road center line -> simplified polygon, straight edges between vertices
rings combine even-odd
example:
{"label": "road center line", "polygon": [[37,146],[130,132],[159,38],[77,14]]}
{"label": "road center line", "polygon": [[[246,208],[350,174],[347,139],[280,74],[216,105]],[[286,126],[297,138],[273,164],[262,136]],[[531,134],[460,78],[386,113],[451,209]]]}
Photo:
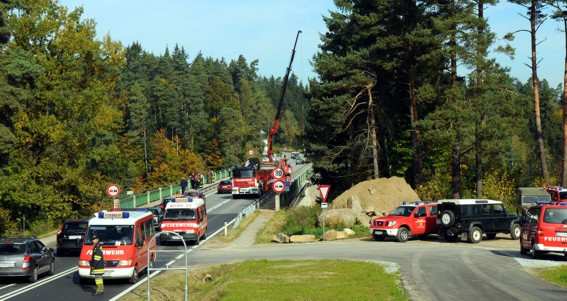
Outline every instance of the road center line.
{"label": "road center line", "polygon": [[78,267],[73,267],[69,269],[49,277],[35,283],[26,286],[17,290],[11,292],[4,295],[0,296],[0,300],[7,300],[7,299],[15,297],[28,291],[53,281],[63,277],[74,272],[78,270]]}
{"label": "road center line", "polygon": [[2,287],[0,287],[0,290],[2,290],[16,285],[14,284],[10,284]]}

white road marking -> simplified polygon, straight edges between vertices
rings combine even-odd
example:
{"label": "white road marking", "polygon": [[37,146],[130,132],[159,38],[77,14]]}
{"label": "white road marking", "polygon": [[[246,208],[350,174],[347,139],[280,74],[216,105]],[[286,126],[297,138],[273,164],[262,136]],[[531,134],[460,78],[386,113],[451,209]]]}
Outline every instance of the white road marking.
{"label": "white road marking", "polygon": [[76,266],[69,269],[49,277],[43,279],[35,283],[28,285],[16,290],[1,296],[0,295],[0,300],[6,300],[17,296],[31,290],[48,283],[63,277],[67,275],[77,271],[78,267],[77,268]]}
{"label": "white road marking", "polygon": [[208,208],[208,212],[211,212],[219,208],[229,202],[233,200],[232,199],[228,199],[224,201],[209,209]]}
{"label": "white road marking", "polygon": [[16,285],[14,284],[10,284],[2,287],[0,287],[0,290],[2,290]]}

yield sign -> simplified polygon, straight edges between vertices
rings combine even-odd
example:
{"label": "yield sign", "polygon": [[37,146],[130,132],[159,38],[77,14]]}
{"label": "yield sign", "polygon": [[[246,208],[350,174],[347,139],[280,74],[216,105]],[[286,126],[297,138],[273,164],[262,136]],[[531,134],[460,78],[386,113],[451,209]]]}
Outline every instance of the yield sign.
{"label": "yield sign", "polygon": [[330,189],[331,185],[321,184],[317,186],[320,192],[322,200],[322,203],[327,203],[328,194]]}

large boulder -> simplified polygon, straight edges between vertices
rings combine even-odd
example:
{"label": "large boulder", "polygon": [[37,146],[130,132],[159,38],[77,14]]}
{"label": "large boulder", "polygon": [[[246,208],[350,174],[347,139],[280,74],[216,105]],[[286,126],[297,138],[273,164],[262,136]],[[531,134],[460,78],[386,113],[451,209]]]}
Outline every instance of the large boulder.
{"label": "large boulder", "polygon": [[343,228],[343,233],[344,231],[347,235],[348,236],[354,236],[356,234],[354,230],[353,232],[353,230],[349,228],[345,228],[344,230]]}
{"label": "large boulder", "polygon": [[327,230],[323,235],[323,240],[328,241],[336,240],[337,239],[337,235],[338,231],[334,230]]}
{"label": "large boulder", "polygon": [[290,238],[290,242],[293,243],[298,243],[313,242],[317,240],[318,239],[314,236],[316,235],[305,234],[307,235],[292,235]]}
{"label": "large boulder", "polygon": [[361,182],[344,192],[332,201],[332,209],[346,208],[350,209],[355,213],[360,224],[367,225],[370,219],[361,215],[372,211],[378,213],[387,212],[397,207],[403,202],[411,202],[419,200],[419,196],[403,178],[395,177],[389,178],[382,178],[371,180]]}
{"label": "large boulder", "polygon": [[281,243],[289,243],[290,241],[290,237],[287,235],[283,233],[279,233],[275,235],[273,235],[272,240],[272,242]]}
{"label": "large boulder", "polygon": [[340,209],[332,209],[323,211],[319,216],[318,220],[320,225],[324,224],[327,226],[332,228],[351,227],[356,223],[357,217],[353,210],[346,208]]}

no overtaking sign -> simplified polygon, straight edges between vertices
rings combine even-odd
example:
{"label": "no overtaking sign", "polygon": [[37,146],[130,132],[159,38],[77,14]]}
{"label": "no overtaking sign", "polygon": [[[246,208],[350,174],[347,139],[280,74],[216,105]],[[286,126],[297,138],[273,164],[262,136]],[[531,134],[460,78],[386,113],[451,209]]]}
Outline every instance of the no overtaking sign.
{"label": "no overtaking sign", "polygon": [[120,193],[120,189],[118,185],[114,184],[112,184],[108,186],[106,190],[107,195],[112,198],[116,197]]}

